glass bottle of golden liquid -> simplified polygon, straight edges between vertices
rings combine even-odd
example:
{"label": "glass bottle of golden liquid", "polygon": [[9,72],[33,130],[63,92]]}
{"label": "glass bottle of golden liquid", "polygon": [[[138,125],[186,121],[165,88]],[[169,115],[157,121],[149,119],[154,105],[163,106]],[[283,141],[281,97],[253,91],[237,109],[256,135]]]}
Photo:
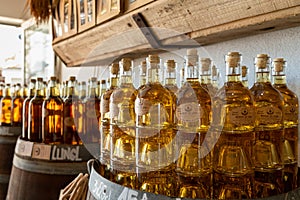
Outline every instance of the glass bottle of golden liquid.
{"label": "glass bottle of golden liquid", "polygon": [[23,104],[22,119],[22,134],[21,138],[24,140],[28,140],[28,123],[29,121],[28,112],[30,100],[35,96],[36,90],[36,79],[31,79],[29,85],[29,92],[28,97],[24,100]]}
{"label": "glass bottle of golden liquid", "polygon": [[211,71],[211,64],[212,62],[210,58],[201,58],[200,63],[200,82],[202,87],[206,89],[211,97],[213,97],[215,94],[217,90],[217,88],[213,86],[211,79],[212,76]]}
{"label": "glass bottle of golden liquid", "polygon": [[64,144],[75,145],[81,145],[82,141],[80,137],[79,130],[81,126],[79,123],[80,123],[80,118],[82,118],[82,114],[80,109],[80,105],[81,101],[78,96],[77,88],[76,83],[76,77],[72,76],[71,75],[68,81],[67,91],[67,95],[65,99],[63,101],[63,118],[64,122],[63,123],[63,138]]}
{"label": "glass bottle of golden liquid", "polygon": [[21,84],[19,83],[17,83],[16,86],[15,95],[12,100],[12,114],[11,112],[12,120],[12,126],[22,126],[22,117],[23,105],[24,99],[21,92],[22,92],[21,88]]}
{"label": "glass bottle of golden liquid", "polygon": [[119,74],[119,63],[112,63],[109,70],[110,70],[110,79],[109,77],[110,86],[102,95],[100,101],[100,112],[101,116],[100,129],[100,174],[106,178],[111,180],[110,155],[110,151],[111,149],[110,144],[111,140],[110,131],[110,109],[109,105],[110,97],[113,91],[117,88],[118,84]]}
{"label": "glass bottle of golden liquid", "polygon": [[32,142],[42,142],[42,108],[43,102],[45,98],[44,94],[45,90],[44,87],[43,78],[39,77],[38,76],[36,83],[36,90],[35,95],[30,101],[28,107],[28,140]]}
{"label": "glass bottle of golden liquid", "polygon": [[167,60],[164,64],[165,74],[164,81],[164,87],[168,89],[176,96],[178,89],[176,82],[176,73],[177,63],[173,60]]}
{"label": "glass bottle of golden liquid", "polygon": [[112,173],[112,180],[117,183],[130,188],[137,189],[136,163],[135,148],[135,118],[134,105],[137,93],[137,90],[134,88],[132,80],[132,69],[133,67],[131,58],[123,58],[120,62],[120,82],[119,87],[115,89],[111,95],[110,100],[110,124],[111,146],[111,151],[110,162]]}
{"label": "glass bottle of golden liquid", "polygon": [[0,116],[0,125],[3,126],[11,126],[12,122],[11,118],[12,110],[12,99],[11,90],[11,86],[8,82],[5,86],[3,98],[0,101],[0,111],[1,109]]}
{"label": "glass bottle of golden liquid", "polygon": [[185,81],[183,86],[179,90],[177,96],[176,108],[177,130],[176,145],[175,152],[178,153],[178,158],[176,162],[176,168],[178,187],[178,192],[177,196],[183,198],[192,198],[211,199],[213,190],[212,185],[212,156],[211,149],[208,149],[209,145],[210,137],[207,133],[210,125],[211,115],[211,98],[207,90],[202,87],[199,80],[199,65],[197,51],[196,49],[189,49],[185,58],[186,62],[185,71]]}
{"label": "glass bottle of golden liquid", "polygon": [[97,94],[98,85],[97,84],[97,79],[96,77],[92,77],[88,83],[88,94],[84,101],[85,107],[85,115],[84,119],[85,123],[85,129],[84,134],[82,140],[83,140],[85,144],[89,144],[94,143],[99,144],[100,140],[99,122],[100,120],[100,100]]}
{"label": "glass bottle of golden liquid", "polygon": [[244,87],[248,88],[249,87],[248,82],[248,67],[244,65],[241,67],[242,74],[241,72],[242,75],[241,80],[242,78],[242,83],[244,86]]}
{"label": "glass bottle of golden liquid", "polygon": [[48,84],[48,95],[44,101],[42,107],[42,142],[46,144],[62,144],[63,142],[63,130],[63,101],[60,96],[59,93],[59,89],[57,86],[57,82],[56,77],[51,76],[53,77],[50,77],[50,81]]}
{"label": "glass bottle of golden liquid", "polygon": [[255,140],[253,148],[254,170],[255,170],[254,197],[261,198],[283,193],[283,165],[282,161],[283,143],[283,111],[284,103],[283,98],[279,91],[272,86],[270,78],[271,73],[269,68],[270,60],[269,56],[266,54],[258,54],[255,59],[256,76],[254,85],[250,89],[254,98],[256,115]]}
{"label": "glass bottle of golden liquid", "polygon": [[298,164],[297,165],[298,159],[298,122],[299,104],[297,95],[293,91],[288,88],[286,78],[286,72],[285,74],[286,66],[286,61],[282,58],[274,58],[273,61],[273,86],[280,92],[283,97],[284,101],[284,110],[283,108],[284,113],[283,117],[284,123],[284,136],[283,153],[284,175],[284,193],[297,188],[297,184]]}
{"label": "glass bottle of golden liquid", "polygon": [[213,99],[212,110],[213,117],[209,132],[215,137],[210,141],[214,144],[213,155],[214,156],[213,163],[214,175],[213,179],[214,197],[216,199],[242,199],[253,198],[253,190],[252,186],[254,175],[252,160],[252,146],[255,136],[254,131],[255,123],[254,100],[252,95],[249,89],[243,86],[241,79],[241,68],[240,70],[241,54],[238,52],[230,52],[225,56],[226,70],[226,80],[223,86],[218,90]]}
{"label": "glass bottle of golden liquid", "polygon": [[141,62],[139,66],[139,87],[140,87],[146,84],[147,78],[147,73],[146,75],[147,67],[146,60],[145,60],[141,61]]}
{"label": "glass bottle of golden liquid", "polygon": [[175,103],[172,93],[161,85],[161,61],[158,55],[149,55],[147,59],[147,83],[138,89],[138,94],[135,103],[136,125],[136,160],[139,185],[139,189],[143,191],[170,196],[174,196],[176,194],[175,165],[175,159],[174,146],[175,140],[174,119]]}

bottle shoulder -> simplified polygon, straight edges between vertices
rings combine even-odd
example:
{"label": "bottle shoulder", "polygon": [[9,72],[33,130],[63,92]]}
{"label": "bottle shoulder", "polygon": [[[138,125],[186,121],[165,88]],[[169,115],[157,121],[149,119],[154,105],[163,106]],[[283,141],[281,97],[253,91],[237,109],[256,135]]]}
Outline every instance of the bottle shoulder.
{"label": "bottle shoulder", "polygon": [[138,89],[137,97],[140,98],[158,99],[172,100],[173,98],[173,97],[170,91],[162,86],[160,83],[148,83]]}
{"label": "bottle shoulder", "polygon": [[189,101],[193,101],[197,100],[199,104],[204,103],[209,103],[211,102],[211,98],[210,95],[206,89],[198,82],[193,82],[191,83],[187,82],[178,90],[177,97],[177,102],[178,104],[182,103],[182,101],[186,102],[187,100]]}
{"label": "bottle shoulder", "polygon": [[265,101],[274,102],[283,101],[283,97],[279,90],[278,90],[269,83],[255,83],[250,89],[255,101]]}

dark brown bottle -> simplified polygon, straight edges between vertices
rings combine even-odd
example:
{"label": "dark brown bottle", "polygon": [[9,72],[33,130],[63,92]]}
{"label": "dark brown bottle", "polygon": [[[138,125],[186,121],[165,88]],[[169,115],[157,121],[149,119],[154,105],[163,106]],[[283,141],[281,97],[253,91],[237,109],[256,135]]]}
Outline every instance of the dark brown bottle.
{"label": "dark brown bottle", "polygon": [[62,129],[63,121],[63,101],[59,95],[59,89],[57,86],[56,77],[51,77],[48,86],[48,94],[49,94],[43,103],[42,118],[42,139],[44,143],[49,144],[59,144],[63,143],[62,133],[63,127]]}
{"label": "dark brown bottle", "polygon": [[34,142],[42,142],[42,108],[43,102],[45,98],[44,93],[44,89],[43,78],[38,77],[40,78],[37,78],[36,87],[36,92],[34,97],[30,100],[28,110],[28,140]]}
{"label": "dark brown bottle", "polygon": [[24,99],[21,92],[21,84],[17,83],[15,88],[13,100],[12,98],[12,111],[11,115],[12,119],[12,126],[22,126],[22,115],[23,105]]}
{"label": "dark brown bottle", "polygon": [[100,113],[100,100],[97,96],[97,79],[96,77],[92,77],[89,82],[89,90],[88,95],[85,99],[84,101],[85,109],[85,114],[84,119],[85,123],[85,129],[84,133],[83,140],[86,143],[99,143],[100,135],[99,127]]}
{"label": "dark brown bottle", "polygon": [[64,119],[63,126],[63,139],[65,144],[76,145],[82,144],[82,140],[79,136],[78,125],[79,127],[78,120],[81,117],[80,108],[79,106],[81,102],[76,91],[76,78],[73,76],[71,76],[68,82],[67,95],[63,102],[63,121]]}
{"label": "dark brown bottle", "polygon": [[29,89],[29,96],[24,100],[23,105],[23,109],[22,116],[23,114],[22,121],[22,134],[21,138],[24,140],[28,140],[28,111],[30,100],[35,96],[36,88],[36,79],[32,79],[30,80]]}
{"label": "dark brown bottle", "polygon": [[11,90],[11,86],[10,84],[6,84],[4,92],[4,96],[3,97],[0,101],[0,112],[1,110],[0,116],[0,120],[1,126],[11,126],[11,109],[12,103]]}

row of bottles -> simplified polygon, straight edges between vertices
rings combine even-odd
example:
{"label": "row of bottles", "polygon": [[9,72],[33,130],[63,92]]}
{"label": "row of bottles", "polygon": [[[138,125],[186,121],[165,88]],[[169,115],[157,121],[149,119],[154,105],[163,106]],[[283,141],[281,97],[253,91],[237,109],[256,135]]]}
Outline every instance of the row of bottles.
{"label": "row of bottles", "polygon": [[[287,88],[285,73],[285,60],[278,58],[273,60],[273,84],[270,77],[270,59],[267,54],[258,54],[255,61],[256,77],[255,83],[251,88],[247,88],[247,79],[242,77],[245,72],[245,67],[240,67],[241,55],[237,52],[231,52],[226,55],[226,80],[222,88],[217,88],[213,81],[212,74],[211,60],[207,58],[199,60],[196,49],[192,49],[187,52],[185,59],[185,69],[179,74],[184,74],[184,80],[180,86],[176,86],[175,60],[168,60],[164,65],[165,84],[161,84],[162,67],[160,58],[156,55],[149,55],[146,61],[141,63],[141,83],[139,88],[134,88],[132,81],[132,60],[124,58],[118,63],[113,63],[110,68],[110,81],[111,85],[101,97],[100,102],[100,173],[105,177],[119,184],[136,189],[169,196],[200,198],[233,199],[266,197],[283,193],[297,188],[297,173],[298,107],[298,98],[292,91]],[[143,79],[147,73],[147,80]]]}

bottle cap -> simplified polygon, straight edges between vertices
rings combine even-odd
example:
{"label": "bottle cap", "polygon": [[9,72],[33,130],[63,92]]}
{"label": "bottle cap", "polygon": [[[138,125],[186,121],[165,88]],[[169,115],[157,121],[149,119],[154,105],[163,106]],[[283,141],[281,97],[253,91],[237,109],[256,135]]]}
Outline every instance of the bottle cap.
{"label": "bottle cap", "polygon": [[204,71],[209,71],[211,63],[211,59],[209,58],[201,58],[201,70]]}
{"label": "bottle cap", "polygon": [[241,67],[242,69],[242,77],[246,77],[247,76],[247,72],[248,70],[247,66],[243,66]]}
{"label": "bottle cap", "polygon": [[122,58],[121,62],[123,67],[124,72],[125,71],[129,71],[131,69],[132,63],[132,59],[128,58]]}
{"label": "bottle cap", "polygon": [[212,76],[217,76],[217,68],[214,64],[212,67]]}
{"label": "bottle cap", "polygon": [[187,49],[187,56],[197,56],[198,54],[198,53],[197,49]]}
{"label": "bottle cap", "polygon": [[97,78],[96,77],[92,77],[90,78],[91,82],[96,82],[97,80]]}
{"label": "bottle cap", "polygon": [[42,77],[38,77],[37,80],[37,81],[41,81],[42,83],[43,79]]}
{"label": "bottle cap", "polygon": [[228,52],[228,54],[226,56],[226,62],[227,62],[229,67],[236,67],[240,61],[241,58],[241,54],[238,52]]}
{"label": "bottle cap", "polygon": [[174,72],[175,70],[175,65],[176,67],[175,62],[174,60],[167,60],[166,63],[167,69],[165,69],[169,72]]}
{"label": "bottle cap", "polygon": [[76,79],[76,77],[74,76],[70,76],[69,79],[71,81],[75,81]]}
{"label": "bottle cap", "polygon": [[56,77],[55,76],[51,76],[50,79],[52,81],[56,81]]}
{"label": "bottle cap", "polygon": [[269,56],[266,54],[257,54],[256,59],[256,63],[255,63],[259,70],[260,69],[265,69],[267,67],[268,59],[269,61]]}
{"label": "bottle cap", "polygon": [[160,61],[160,60],[159,56],[154,54],[155,55],[149,55],[148,58],[150,63],[159,63]]}
{"label": "bottle cap", "polygon": [[106,84],[106,80],[104,79],[102,79],[101,82],[101,84]]}
{"label": "bottle cap", "polygon": [[273,60],[274,71],[276,72],[282,72],[283,71],[283,67],[285,62],[283,58],[276,58],[274,59]]}
{"label": "bottle cap", "polygon": [[147,66],[146,61],[147,60],[145,60],[141,61],[141,65],[140,63],[141,67],[142,73],[146,73]]}
{"label": "bottle cap", "polygon": [[111,74],[117,75],[115,74],[118,74],[119,70],[119,64],[117,63],[113,63],[111,66],[111,70],[110,68]]}

